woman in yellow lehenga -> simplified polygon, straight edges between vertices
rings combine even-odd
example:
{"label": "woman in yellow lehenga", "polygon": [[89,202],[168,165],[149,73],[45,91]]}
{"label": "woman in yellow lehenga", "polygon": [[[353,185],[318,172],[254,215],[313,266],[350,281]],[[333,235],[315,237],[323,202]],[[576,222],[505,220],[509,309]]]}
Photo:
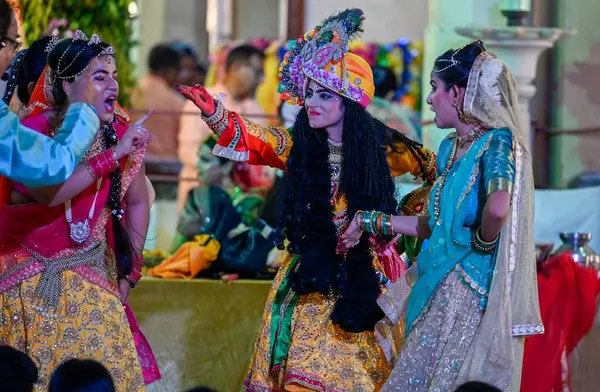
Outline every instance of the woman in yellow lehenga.
{"label": "woman in yellow lehenga", "polygon": [[[288,254],[279,271],[268,298],[252,362],[245,386],[248,391],[314,390],[319,391],[377,391],[387,378],[390,368],[373,332],[376,323],[383,315],[375,303],[384,286],[396,271],[373,255],[377,246],[391,238],[364,236],[354,248],[346,252],[338,237],[356,211],[378,205],[383,211],[396,211],[392,176],[409,172],[430,181],[434,173],[435,155],[369,115],[365,109],[373,97],[374,88],[372,71],[364,60],[348,52],[348,42],[361,28],[363,16],[362,10],[350,9],[326,19],[320,26],[292,42],[280,69],[283,97],[304,105],[292,129],[263,128],[226,109],[200,86],[180,86],[179,90],[200,108],[207,123],[220,137],[212,153],[234,160],[275,167],[287,171],[287,185],[278,224],[281,243],[284,235],[289,241]],[[374,221],[377,226],[386,222]]]}
{"label": "woman in yellow lehenga", "polygon": [[51,137],[60,125],[63,111],[68,104],[68,92],[79,83],[92,83],[97,94],[90,98],[102,125],[82,164],[66,182],[54,187],[28,188],[18,183],[12,183],[12,192],[0,215],[0,344],[8,344],[30,355],[39,368],[40,378],[35,390],[45,391],[53,371],[64,361],[73,358],[87,358],[99,361],[109,370],[119,391],[145,391],[142,371],[124,304],[129,290],[140,279],[141,257],[149,214],[148,198],[143,167],[144,145],[138,145],[139,149],[115,147],[124,134],[145,133],[138,123],[128,132],[129,117],[116,103],[118,90],[114,49],[94,35],[89,39],[79,31],[73,38],[60,41],[48,55],[48,67],[41,77],[32,97],[33,111],[23,122],[31,128]]}

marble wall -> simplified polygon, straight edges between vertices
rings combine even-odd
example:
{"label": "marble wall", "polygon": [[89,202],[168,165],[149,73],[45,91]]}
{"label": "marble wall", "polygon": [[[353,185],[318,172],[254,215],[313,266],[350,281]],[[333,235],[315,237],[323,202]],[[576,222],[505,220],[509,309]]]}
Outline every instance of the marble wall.
{"label": "marble wall", "polygon": [[[600,2],[585,0],[557,0],[557,27],[574,28],[579,32],[576,36],[558,44],[554,54],[554,84],[555,88],[552,115],[552,126],[561,129],[600,128],[600,31],[597,17],[600,13]],[[552,185],[556,187],[566,187],[579,175],[585,172],[600,172],[600,160],[597,155],[600,150],[600,133],[584,135],[564,135],[555,138],[552,148]]]}

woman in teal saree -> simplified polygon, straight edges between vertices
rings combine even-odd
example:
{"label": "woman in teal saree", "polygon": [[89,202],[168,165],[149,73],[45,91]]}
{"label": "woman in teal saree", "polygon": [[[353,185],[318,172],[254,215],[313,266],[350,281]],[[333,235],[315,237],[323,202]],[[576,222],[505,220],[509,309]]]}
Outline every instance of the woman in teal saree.
{"label": "woman in teal saree", "polygon": [[[372,211],[358,212],[344,239],[350,246],[366,231],[380,231],[426,238],[427,242],[406,275],[392,286],[378,301],[387,317],[378,324],[382,345],[395,366],[382,391],[452,391],[466,381],[482,381],[505,391],[519,391],[524,337],[544,332],[539,313],[533,237],[533,198],[534,194],[531,158],[518,123],[518,106],[515,81],[506,65],[484,49],[483,43],[477,41],[457,50],[449,50],[436,60],[431,76],[432,91],[426,100],[436,114],[435,121],[437,127],[457,129],[440,144],[437,165],[438,179],[432,189],[429,215],[421,217],[391,216]],[[403,319],[405,323],[405,340],[398,353],[384,332]]]}

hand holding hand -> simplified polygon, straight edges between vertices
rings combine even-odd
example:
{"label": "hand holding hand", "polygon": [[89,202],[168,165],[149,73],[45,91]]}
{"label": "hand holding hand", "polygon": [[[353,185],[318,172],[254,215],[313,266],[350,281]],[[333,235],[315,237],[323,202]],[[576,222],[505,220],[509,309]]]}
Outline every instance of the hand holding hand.
{"label": "hand holding hand", "polygon": [[359,242],[363,232],[360,228],[360,217],[357,212],[345,232],[340,236],[340,242],[337,249],[338,253],[342,253],[357,245]]}

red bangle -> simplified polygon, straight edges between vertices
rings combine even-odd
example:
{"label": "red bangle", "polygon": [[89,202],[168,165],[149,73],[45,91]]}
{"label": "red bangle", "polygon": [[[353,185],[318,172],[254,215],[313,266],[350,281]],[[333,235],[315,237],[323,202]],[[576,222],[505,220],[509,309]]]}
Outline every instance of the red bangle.
{"label": "red bangle", "polygon": [[142,254],[138,254],[134,256],[133,265],[133,271],[126,277],[128,281],[134,285],[141,279],[142,275],[141,270],[142,272],[143,262],[143,256]]}
{"label": "red bangle", "polygon": [[116,158],[116,153],[113,147],[110,149],[98,154],[91,158],[87,161],[87,165],[88,169],[94,178],[102,178],[108,175],[116,169],[118,165],[118,161]]}

